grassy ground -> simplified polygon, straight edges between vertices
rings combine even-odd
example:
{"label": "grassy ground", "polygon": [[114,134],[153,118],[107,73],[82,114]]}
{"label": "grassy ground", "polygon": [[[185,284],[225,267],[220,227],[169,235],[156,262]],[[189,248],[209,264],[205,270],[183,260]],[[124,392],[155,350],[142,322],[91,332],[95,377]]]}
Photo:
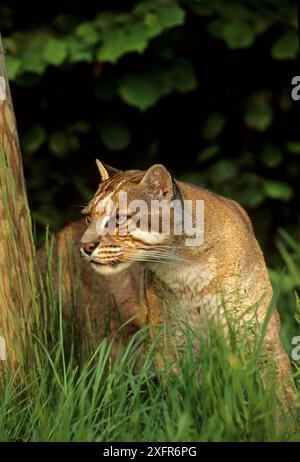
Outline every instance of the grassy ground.
{"label": "grassy ground", "polygon": [[[17,373],[13,373],[2,362],[0,378],[0,441],[253,441],[300,440],[300,428],[291,416],[281,420],[280,425],[274,426],[274,416],[277,406],[274,397],[278,386],[269,381],[268,386],[263,387],[258,374],[257,360],[261,345],[260,338],[256,339],[254,354],[249,357],[246,344],[237,341],[238,330],[231,335],[230,342],[226,342],[221,330],[213,328],[208,332],[206,341],[200,338],[200,360],[194,357],[191,346],[191,332],[186,328],[187,348],[181,359],[179,375],[175,376],[167,371],[158,374],[153,366],[153,355],[154,345],[150,345],[141,369],[135,368],[143,343],[147,337],[147,331],[140,332],[133,337],[131,343],[123,348],[115,361],[111,360],[110,351],[113,345],[105,339],[98,339],[98,343],[83,362],[78,360],[83,340],[78,334],[80,330],[73,315],[67,320],[63,318],[61,281],[57,290],[54,283],[52,249],[56,246],[53,242],[48,249],[46,276],[37,291],[32,280],[32,304],[35,322],[32,331],[33,347],[25,349],[23,366]],[[299,266],[300,253],[299,246],[284,234],[280,250],[288,270],[284,277],[281,303],[283,319],[283,336],[286,347],[290,348],[292,336],[297,335],[299,328],[294,321],[295,301],[294,290],[299,288],[300,274]],[[73,309],[81,309],[80,300],[74,290]],[[272,277],[278,287],[280,274],[273,271]],[[63,270],[60,262],[58,276],[60,282]],[[74,281],[81,279],[74,267]],[[166,363],[166,369],[170,368],[170,364]]]}
{"label": "grassy ground", "polygon": [[159,377],[153,366],[153,347],[147,354],[141,370],[135,368],[142,341],[148,336],[146,331],[135,336],[130,344],[122,349],[116,361],[112,362],[110,354],[112,344],[103,339],[82,365],[78,360],[78,338],[74,318],[65,323],[63,319],[60,292],[55,293],[50,266],[39,296],[40,315],[34,328],[33,339],[33,350],[26,352],[25,379],[8,372],[1,376],[0,393],[0,440],[5,441],[207,441],[292,441],[300,439],[300,431],[289,432],[289,427],[296,426],[291,417],[282,420],[279,426],[274,426],[275,401],[275,385],[270,383],[266,390],[261,384],[254,355],[250,359],[245,353],[244,346],[238,345],[234,333],[230,344],[226,343],[220,330],[212,328],[208,335],[208,341],[198,340],[201,344],[201,360],[195,358],[192,352],[190,330],[186,330],[187,351],[182,355],[179,377],[166,372]]}

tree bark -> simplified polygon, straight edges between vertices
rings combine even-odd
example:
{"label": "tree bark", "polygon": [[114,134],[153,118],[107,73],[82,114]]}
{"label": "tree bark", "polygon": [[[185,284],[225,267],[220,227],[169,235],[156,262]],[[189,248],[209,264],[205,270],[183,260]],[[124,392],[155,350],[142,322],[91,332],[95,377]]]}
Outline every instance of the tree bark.
{"label": "tree bark", "polygon": [[33,305],[33,273],[34,249],[31,232],[31,225],[26,193],[18,135],[6,70],[2,41],[0,33],[0,358],[2,366],[5,360],[15,368],[24,362],[24,352],[28,351],[28,347],[30,322]]}

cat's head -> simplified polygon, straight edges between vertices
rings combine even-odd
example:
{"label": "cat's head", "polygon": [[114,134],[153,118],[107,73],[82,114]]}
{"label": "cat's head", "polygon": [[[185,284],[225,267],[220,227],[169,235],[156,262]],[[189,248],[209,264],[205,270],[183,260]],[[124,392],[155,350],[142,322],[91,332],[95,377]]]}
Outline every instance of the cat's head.
{"label": "cat's head", "polygon": [[102,180],[96,193],[83,212],[86,217],[87,228],[81,240],[81,253],[97,272],[104,274],[114,274],[128,267],[135,261],[151,262],[164,261],[171,258],[174,253],[174,208],[171,204],[175,202],[181,203],[181,198],[179,189],[171,175],[163,165],[158,164],[154,165],[145,172],[136,170],[122,171],[106,166],[97,160],[97,164]]}

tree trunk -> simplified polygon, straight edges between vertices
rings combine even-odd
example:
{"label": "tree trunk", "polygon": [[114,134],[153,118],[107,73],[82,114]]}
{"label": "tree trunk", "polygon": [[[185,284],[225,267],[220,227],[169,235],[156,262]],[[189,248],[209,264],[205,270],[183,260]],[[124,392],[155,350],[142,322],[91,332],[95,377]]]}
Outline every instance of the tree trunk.
{"label": "tree trunk", "polygon": [[5,360],[12,365],[14,369],[22,363],[24,359],[23,353],[28,351],[29,331],[31,315],[33,307],[33,272],[34,250],[31,232],[31,225],[24,180],[19,142],[13,108],[7,76],[2,41],[0,33],[0,360]]}

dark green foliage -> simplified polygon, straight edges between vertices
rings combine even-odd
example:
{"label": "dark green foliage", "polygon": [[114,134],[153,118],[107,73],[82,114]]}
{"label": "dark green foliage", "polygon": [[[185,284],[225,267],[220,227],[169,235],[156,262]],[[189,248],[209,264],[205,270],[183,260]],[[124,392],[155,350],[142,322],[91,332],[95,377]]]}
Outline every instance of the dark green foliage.
{"label": "dark green foliage", "polygon": [[88,3],[63,1],[38,11],[29,0],[26,13],[17,1],[6,1],[1,4],[0,23],[5,40],[6,57],[23,151],[30,203],[37,225],[49,222],[55,230],[64,223],[79,216],[79,205],[88,200],[99,180],[92,160],[98,156],[106,162],[121,168],[144,168],[155,162],[164,162],[175,175],[236,199],[246,207],[254,220],[256,230],[267,251],[271,250],[277,226],[283,223],[295,231],[299,224],[299,196],[300,152],[298,103],[290,100],[291,80],[296,73],[294,64],[298,49],[297,38],[296,2],[283,0],[263,0],[259,2],[231,0],[149,0]]}

